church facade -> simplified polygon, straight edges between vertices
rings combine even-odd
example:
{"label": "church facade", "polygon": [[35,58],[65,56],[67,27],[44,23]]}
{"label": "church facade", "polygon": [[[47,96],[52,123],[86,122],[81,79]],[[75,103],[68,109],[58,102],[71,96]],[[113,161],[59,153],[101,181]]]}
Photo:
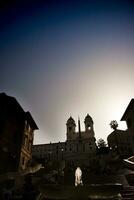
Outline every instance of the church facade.
{"label": "church facade", "polygon": [[88,114],[85,118],[84,122],[85,126],[85,130],[81,132],[81,128],[80,119],[78,119],[78,131],[76,131],[76,124],[73,118],[71,117],[67,120],[66,127],[66,138],[67,138],[65,142],[51,143],[47,144],[33,145],[33,157],[50,161],[59,160],[59,161],[63,160],[67,162],[72,162],[75,166],[82,165],[90,165],[91,161],[92,159],[93,161],[96,151],[96,145],[95,141],[96,141],[95,137],[94,128],[94,124],[92,119]]}

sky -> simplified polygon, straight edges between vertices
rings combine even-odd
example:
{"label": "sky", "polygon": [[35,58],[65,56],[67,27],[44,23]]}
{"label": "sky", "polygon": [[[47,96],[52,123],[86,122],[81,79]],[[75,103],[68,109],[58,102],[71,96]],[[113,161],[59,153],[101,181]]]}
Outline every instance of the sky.
{"label": "sky", "polygon": [[84,119],[88,112],[93,119],[96,139],[102,138],[105,140],[112,130],[109,125],[111,120],[116,120],[119,124],[119,129],[126,129],[126,124],[120,120],[131,99],[134,98],[134,35],[134,3],[130,0],[74,0],[18,1],[11,1],[7,4],[4,2],[0,9],[0,91],[16,98],[25,111],[30,111],[40,130],[35,131],[34,144],[64,141],[66,140],[66,121],[71,115],[76,122],[77,128],[78,115],[81,121],[81,129],[84,130]]}

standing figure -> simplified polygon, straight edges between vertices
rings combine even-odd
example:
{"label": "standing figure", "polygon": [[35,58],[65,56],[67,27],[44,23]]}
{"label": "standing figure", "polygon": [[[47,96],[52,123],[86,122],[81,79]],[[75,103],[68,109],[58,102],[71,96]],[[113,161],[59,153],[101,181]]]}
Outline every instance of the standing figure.
{"label": "standing figure", "polygon": [[77,167],[76,171],[75,169],[75,186],[79,186],[77,185],[83,186],[82,177],[82,169],[81,171],[80,167]]}

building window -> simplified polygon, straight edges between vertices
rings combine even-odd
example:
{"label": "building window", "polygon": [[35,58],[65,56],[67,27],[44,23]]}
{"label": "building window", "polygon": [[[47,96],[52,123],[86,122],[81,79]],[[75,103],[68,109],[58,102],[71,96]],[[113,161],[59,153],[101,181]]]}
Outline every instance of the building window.
{"label": "building window", "polygon": [[69,127],[69,131],[73,130],[72,129],[72,127]]}
{"label": "building window", "polygon": [[29,129],[28,128],[28,123],[26,119],[25,121],[25,130]]}
{"label": "building window", "polygon": [[28,145],[28,137],[26,135],[24,138],[24,145],[27,149]]}
{"label": "building window", "polygon": [[30,132],[31,130],[31,128],[27,120],[25,120],[25,131]]}
{"label": "building window", "polygon": [[31,130],[31,128],[29,124],[28,126],[28,132],[32,131]]}

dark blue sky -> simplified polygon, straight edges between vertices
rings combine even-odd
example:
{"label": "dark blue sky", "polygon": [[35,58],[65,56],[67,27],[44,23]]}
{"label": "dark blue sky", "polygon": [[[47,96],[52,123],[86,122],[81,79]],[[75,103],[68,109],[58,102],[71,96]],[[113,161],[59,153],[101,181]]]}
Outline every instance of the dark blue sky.
{"label": "dark blue sky", "polygon": [[[21,1],[4,4],[0,9],[0,25],[1,29],[0,36],[0,64],[1,68],[0,79],[0,84],[1,92],[5,92],[11,96],[15,96],[25,110],[29,110],[32,114],[40,129],[35,137],[35,143],[42,143],[52,141],[66,140],[66,130],[65,123],[71,114],[77,122],[78,115],[80,116],[83,130],[83,122],[87,112],[92,116],[95,124],[96,138],[106,138],[110,131],[109,124],[110,120],[115,119],[119,121],[130,99],[134,97],[134,92],[133,88],[134,82],[133,76],[134,72],[134,1],[122,0],[109,0],[69,1],[62,0],[48,1],[40,1],[28,2]],[[121,127],[125,126],[120,123]]]}

